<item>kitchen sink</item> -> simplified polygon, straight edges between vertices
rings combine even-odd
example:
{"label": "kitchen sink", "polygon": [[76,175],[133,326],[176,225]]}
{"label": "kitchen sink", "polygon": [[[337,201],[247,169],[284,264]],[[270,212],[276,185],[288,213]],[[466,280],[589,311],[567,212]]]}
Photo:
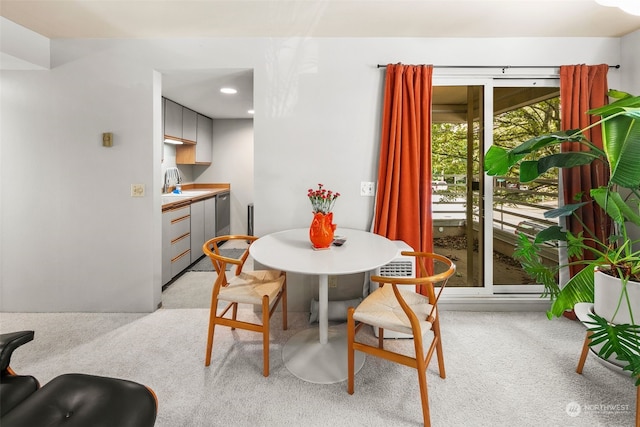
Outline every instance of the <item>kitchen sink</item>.
{"label": "kitchen sink", "polygon": [[192,198],[211,193],[211,190],[186,190],[181,193],[167,193],[162,195],[162,205],[175,202]]}
{"label": "kitchen sink", "polygon": [[181,194],[177,194],[179,195],[191,197],[195,197],[207,194],[212,192],[209,190],[184,190]]}
{"label": "kitchen sink", "polygon": [[194,196],[192,196],[181,194],[166,194],[162,195],[162,204],[164,204],[176,202],[181,200],[185,200],[190,198]]}

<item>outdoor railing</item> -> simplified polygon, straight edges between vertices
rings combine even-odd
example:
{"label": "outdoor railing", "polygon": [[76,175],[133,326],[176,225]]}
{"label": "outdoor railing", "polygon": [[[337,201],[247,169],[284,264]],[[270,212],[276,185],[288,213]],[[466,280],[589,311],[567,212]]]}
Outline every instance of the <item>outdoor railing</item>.
{"label": "outdoor railing", "polygon": [[[526,184],[519,183],[517,177],[494,177],[493,214],[493,226],[498,229],[516,234],[520,232],[533,236],[539,231],[553,225],[558,225],[558,220],[544,218],[544,213],[558,207],[558,185],[557,180],[547,179],[539,179]],[[432,181],[434,220],[445,218],[466,219],[467,191],[467,185],[463,175],[446,175]],[[477,219],[479,195],[476,186],[472,185],[474,223]]]}

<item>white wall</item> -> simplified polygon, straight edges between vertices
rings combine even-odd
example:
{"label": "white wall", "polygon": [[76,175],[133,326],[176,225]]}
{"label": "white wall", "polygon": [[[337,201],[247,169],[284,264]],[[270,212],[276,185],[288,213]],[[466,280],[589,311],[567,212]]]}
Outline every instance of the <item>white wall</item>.
{"label": "white wall", "polygon": [[622,59],[621,63],[623,70],[620,89],[634,95],[640,95],[640,30],[628,35],[621,40],[621,55]]}
{"label": "white wall", "polygon": [[[319,39],[269,39],[121,40],[51,40],[51,71],[4,71],[0,72],[2,124],[0,132],[0,227],[1,236],[0,311],[153,311],[160,300],[160,214],[161,134],[158,111],[160,100],[158,71],[185,69],[254,68],[254,180],[255,228],[258,235],[296,226],[308,226],[311,214],[306,190],[319,182],[342,194],[334,210],[337,225],[363,229],[369,226],[373,199],[359,196],[359,181],[374,181],[376,173],[381,95],[383,72],[375,65],[395,62],[458,65],[547,65],[621,62],[621,42],[616,38],[516,39]],[[129,196],[131,183],[145,183],[148,196],[134,199]],[[114,148],[101,147],[102,132],[114,132]],[[624,68],[610,73],[610,87],[619,87]],[[245,209],[247,200],[237,200],[237,209]],[[626,52],[635,56],[633,45]],[[197,177],[207,181],[216,177]],[[448,71],[437,69],[439,76]]]}
{"label": "white wall", "polygon": [[253,119],[213,119],[213,140],[212,163],[210,167],[194,166],[194,182],[211,183],[231,183],[231,222],[230,226],[232,234],[247,234],[247,205],[253,202],[254,176],[254,144]]}

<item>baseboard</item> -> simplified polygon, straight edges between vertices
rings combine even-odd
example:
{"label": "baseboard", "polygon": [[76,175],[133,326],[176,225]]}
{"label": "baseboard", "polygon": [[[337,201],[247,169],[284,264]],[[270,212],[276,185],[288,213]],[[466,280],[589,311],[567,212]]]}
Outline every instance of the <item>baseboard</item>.
{"label": "baseboard", "polygon": [[534,311],[544,312],[548,311],[550,307],[550,303],[548,299],[539,297],[539,295],[515,295],[511,294],[502,296],[498,295],[484,297],[475,295],[473,296],[444,296],[439,300],[438,305],[442,310],[461,311]]}

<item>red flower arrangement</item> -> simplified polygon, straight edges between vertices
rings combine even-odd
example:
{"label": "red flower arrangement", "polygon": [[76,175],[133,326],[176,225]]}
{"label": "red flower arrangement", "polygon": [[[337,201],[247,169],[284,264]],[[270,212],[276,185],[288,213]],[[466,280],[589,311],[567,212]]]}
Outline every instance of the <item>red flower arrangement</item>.
{"label": "red flower arrangement", "polygon": [[308,189],[308,196],[313,208],[313,213],[320,213],[327,214],[332,211],[335,204],[336,200],[340,195],[340,193],[336,192],[335,193],[330,190],[323,189],[323,184],[318,184],[318,190]]}

